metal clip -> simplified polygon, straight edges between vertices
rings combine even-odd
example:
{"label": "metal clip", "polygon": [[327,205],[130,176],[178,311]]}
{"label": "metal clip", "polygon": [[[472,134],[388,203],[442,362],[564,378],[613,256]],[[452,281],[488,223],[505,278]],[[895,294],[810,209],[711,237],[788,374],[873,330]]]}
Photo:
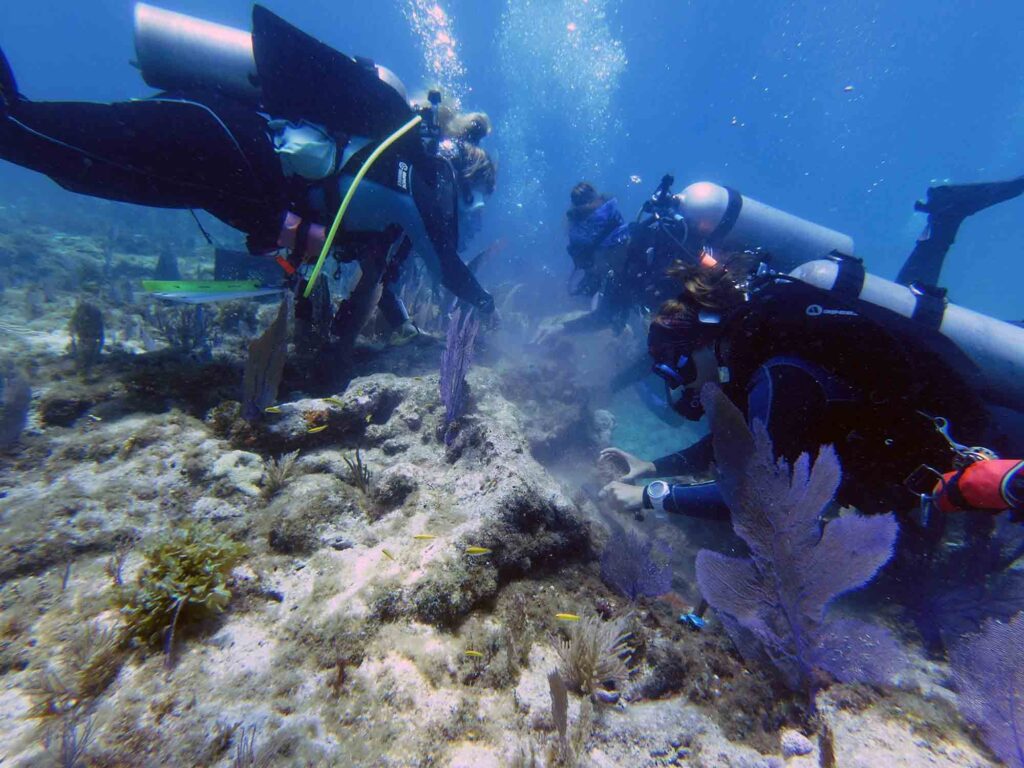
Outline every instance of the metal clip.
{"label": "metal clip", "polygon": [[936,429],[942,436],[956,455],[954,464],[958,469],[977,462],[997,459],[998,455],[990,449],[980,446],[968,446],[958,443],[951,437],[949,421],[942,416],[931,417]]}

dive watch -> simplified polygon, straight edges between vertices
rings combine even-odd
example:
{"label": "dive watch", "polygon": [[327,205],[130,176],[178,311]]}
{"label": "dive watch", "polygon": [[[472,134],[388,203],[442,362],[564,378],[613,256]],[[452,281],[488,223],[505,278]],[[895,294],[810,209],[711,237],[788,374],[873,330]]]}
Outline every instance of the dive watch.
{"label": "dive watch", "polygon": [[671,489],[669,484],[663,480],[656,480],[645,486],[643,493],[643,508],[648,509],[655,509],[663,511],[665,499],[670,495]]}

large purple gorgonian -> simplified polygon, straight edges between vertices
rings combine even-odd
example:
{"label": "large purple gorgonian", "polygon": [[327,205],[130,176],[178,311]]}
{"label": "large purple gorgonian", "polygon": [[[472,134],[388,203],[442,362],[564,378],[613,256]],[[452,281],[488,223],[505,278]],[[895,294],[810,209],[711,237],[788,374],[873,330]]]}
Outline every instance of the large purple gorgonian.
{"label": "large purple gorgonian", "polygon": [[842,473],[832,446],[822,447],[813,466],[807,453],[800,456],[791,469],[786,460],[776,460],[765,425],[755,421],[752,433],[740,412],[717,387],[707,385],[702,392],[701,400],[710,420],[721,493],[731,512],[734,531],[749,545],[750,557],[737,558],[702,549],[697,556],[697,581],[704,597],[719,615],[745,657],[771,660],[790,689],[807,691],[811,696],[829,680],[883,682],[890,678],[903,659],[897,643],[887,630],[852,618],[829,618],[828,607],[839,596],[868,584],[892,555],[898,529],[894,515],[875,516],[845,515],[823,525],[822,514],[835,495]]}
{"label": "large purple gorgonian", "polygon": [[986,622],[979,635],[971,635],[955,644],[950,652],[950,660],[959,695],[959,705],[963,715],[980,729],[986,742],[995,754],[1011,768],[1024,768],[1024,614],[1018,614],[1006,623],[996,620]]}

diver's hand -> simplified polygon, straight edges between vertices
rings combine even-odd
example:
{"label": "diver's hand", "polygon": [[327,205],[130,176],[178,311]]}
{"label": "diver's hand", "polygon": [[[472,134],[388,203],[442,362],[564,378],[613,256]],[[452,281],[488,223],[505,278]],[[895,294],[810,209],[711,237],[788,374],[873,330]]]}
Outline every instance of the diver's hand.
{"label": "diver's hand", "polygon": [[619,479],[623,482],[628,482],[655,475],[656,469],[653,462],[647,461],[620,449],[613,447],[602,449],[599,459],[599,463],[618,468],[625,467],[626,471]]}
{"label": "diver's hand", "polygon": [[642,510],[643,498],[643,487],[630,485],[619,481],[613,481],[604,487],[600,493],[600,499],[616,512],[638,512]]}
{"label": "diver's hand", "polygon": [[541,326],[536,332],[531,342],[532,344],[541,345],[556,337],[564,332],[564,323],[559,323],[555,322]]}
{"label": "diver's hand", "polygon": [[501,319],[497,310],[493,310],[488,314],[482,316],[481,323],[481,327],[488,332],[495,332],[499,330],[501,326]]}

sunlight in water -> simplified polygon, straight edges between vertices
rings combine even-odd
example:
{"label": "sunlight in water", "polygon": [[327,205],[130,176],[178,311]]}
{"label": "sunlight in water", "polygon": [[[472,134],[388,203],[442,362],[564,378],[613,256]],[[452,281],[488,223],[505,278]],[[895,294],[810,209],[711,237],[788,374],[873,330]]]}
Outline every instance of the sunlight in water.
{"label": "sunlight in water", "polygon": [[460,104],[468,90],[465,81],[466,70],[458,54],[458,41],[454,33],[452,20],[440,3],[429,0],[406,0],[405,15],[421,44],[427,76],[430,85],[440,87],[446,97]]}
{"label": "sunlight in water", "polygon": [[536,126],[553,126],[575,137],[570,145],[558,147],[559,153],[569,152],[580,176],[599,179],[601,170],[609,164],[610,139],[619,127],[610,109],[628,60],[621,42],[614,34],[608,19],[618,12],[617,0],[508,0],[498,35],[500,67],[509,104],[496,132],[505,161],[503,169],[511,213],[524,221],[520,236],[529,238],[528,228],[541,228],[545,217],[543,192],[551,183],[546,148],[550,146],[548,133],[535,130]]}

